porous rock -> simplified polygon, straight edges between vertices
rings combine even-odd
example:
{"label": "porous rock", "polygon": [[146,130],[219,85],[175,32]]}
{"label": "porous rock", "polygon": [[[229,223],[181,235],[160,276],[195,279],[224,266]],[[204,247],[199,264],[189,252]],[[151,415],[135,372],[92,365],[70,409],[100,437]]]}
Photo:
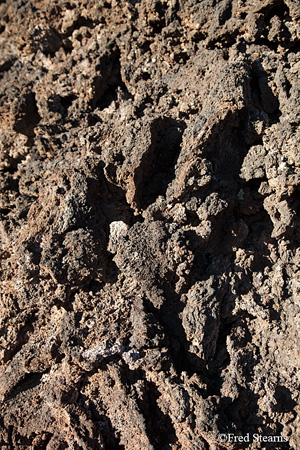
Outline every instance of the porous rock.
{"label": "porous rock", "polygon": [[299,205],[300,165],[299,149],[300,93],[300,8],[298,0],[223,0],[56,1],[0,1],[0,184],[0,288],[0,449],[45,449],[206,450],[266,448],[264,442],[221,442],[223,434],[280,436],[285,442],[270,442],[272,450],[299,448],[299,340],[300,300]]}

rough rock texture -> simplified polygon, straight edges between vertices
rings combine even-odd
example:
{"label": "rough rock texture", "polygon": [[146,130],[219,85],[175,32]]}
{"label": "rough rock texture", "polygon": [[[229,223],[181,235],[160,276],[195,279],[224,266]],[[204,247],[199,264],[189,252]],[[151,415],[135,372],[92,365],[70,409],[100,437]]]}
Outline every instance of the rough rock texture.
{"label": "rough rock texture", "polygon": [[[300,281],[299,219],[300,153],[300,5],[298,0],[69,0],[1,0],[0,5],[0,115],[1,225],[0,396],[0,449],[212,450],[248,448],[299,449],[299,359]],[[219,434],[283,436],[287,443],[221,443]]]}

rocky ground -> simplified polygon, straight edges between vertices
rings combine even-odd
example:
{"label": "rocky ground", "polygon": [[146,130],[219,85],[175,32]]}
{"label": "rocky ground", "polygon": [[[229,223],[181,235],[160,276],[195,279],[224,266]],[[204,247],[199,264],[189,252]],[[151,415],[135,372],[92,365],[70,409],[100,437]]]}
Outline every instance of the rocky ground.
{"label": "rocky ground", "polygon": [[[300,5],[298,0],[52,0],[1,0],[0,5],[0,111],[1,229],[0,392],[0,449],[210,450],[271,448],[275,450],[300,448],[299,388],[300,254],[299,245],[300,127]],[[218,434],[280,436],[285,442],[222,443]]]}

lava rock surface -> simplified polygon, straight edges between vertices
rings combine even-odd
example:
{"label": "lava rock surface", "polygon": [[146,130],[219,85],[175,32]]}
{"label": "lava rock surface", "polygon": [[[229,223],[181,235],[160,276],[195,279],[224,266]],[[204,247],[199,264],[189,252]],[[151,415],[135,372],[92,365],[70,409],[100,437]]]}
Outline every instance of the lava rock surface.
{"label": "lava rock surface", "polygon": [[[0,278],[1,282],[0,337],[0,449],[151,450],[300,449],[299,390],[300,252],[299,248],[300,164],[300,9],[299,0],[52,0],[5,0],[0,2],[0,196]],[[221,442],[220,434],[282,436],[286,442]]]}

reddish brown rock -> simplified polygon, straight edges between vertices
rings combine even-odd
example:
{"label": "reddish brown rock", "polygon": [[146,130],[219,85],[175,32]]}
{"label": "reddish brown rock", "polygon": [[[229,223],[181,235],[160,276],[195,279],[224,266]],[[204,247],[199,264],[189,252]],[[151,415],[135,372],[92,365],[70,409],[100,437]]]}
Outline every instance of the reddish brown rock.
{"label": "reddish brown rock", "polygon": [[[300,288],[299,219],[300,9],[298,0],[85,1],[6,0],[0,3],[0,214],[0,401],[0,447],[6,450],[41,449],[208,450],[269,448],[273,450],[299,449],[299,350]],[[222,442],[227,435],[250,436],[249,442]],[[269,443],[254,442],[254,434],[270,437]]]}

